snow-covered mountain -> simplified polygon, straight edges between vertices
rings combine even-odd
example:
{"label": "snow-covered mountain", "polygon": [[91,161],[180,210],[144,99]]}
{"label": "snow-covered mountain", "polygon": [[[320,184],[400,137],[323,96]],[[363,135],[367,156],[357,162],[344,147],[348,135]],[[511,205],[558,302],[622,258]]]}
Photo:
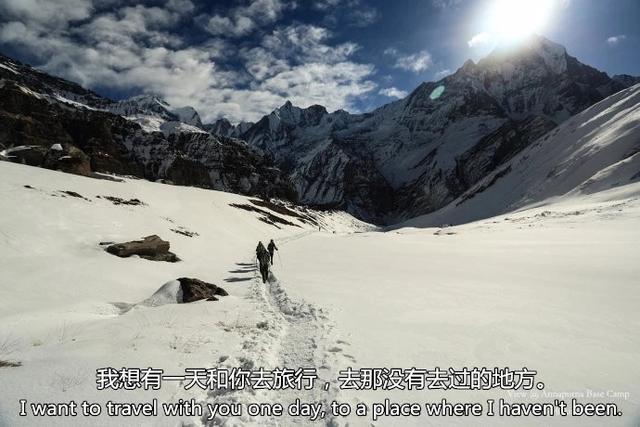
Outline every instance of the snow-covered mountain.
{"label": "snow-covered mountain", "polygon": [[[1,91],[13,94],[4,101],[6,110],[30,114],[37,109],[43,128],[28,128],[26,138],[15,136],[24,129],[11,114],[4,116],[8,128],[0,142],[6,147],[29,144],[48,147],[53,143],[69,143],[87,154],[94,168],[187,184],[251,193],[267,188],[266,193],[278,193],[310,205],[343,209],[365,220],[380,223],[394,223],[438,210],[453,201],[538,139],[574,115],[635,82],[631,76],[618,76],[614,79],[569,55],[564,47],[536,35],[518,48],[498,49],[477,63],[469,60],[453,74],[437,82],[424,82],[407,97],[364,114],[352,114],[341,110],[330,113],[320,104],[301,109],[288,102],[255,123],[232,124],[224,119],[205,125],[192,107],[175,108],[156,96],[144,95],[121,101],[111,101],[69,82],[39,72],[6,57],[0,57]],[[48,167],[75,170],[50,157],[45,150],[37,156]],[[55,132],[44,132],[44,123]]]}
{"label": "snow-covered mountain", "polygon": [[140,125],[145,130],[149,132],[163,132],[167,134],[179,132],[203,132],[203,124],[197,111],[192,106],[174,107],[164,100],[156,96],[150,95],[139,95],[126,100],[114,101],[103,97],[72,82],[40,72],[27,65],[0,54],[0,78],[17,83],[25,91],[30,91],[52,102],[93,110],[107,111],[124,117]]}
{"label": "snow-covered mountain", "polygon": [[463,223],[507,213],[535,205],[545,204],[558,199],[590,194],[640,181],[640,84],[611,96],[573,117],[523,150],[512,159],[499,167],[445,207],[433,213],[410,220],[400,226],[428,226]]}
{"label": "snow-covered mountain", "polygon": [[203,128],[202,122],[198,113],[194,108],[189,106],[177,108],[172,107],[168,102],[156,96],[150,95],[140,95],[113,104],[108,107],[108,111],[122,116],[140,125],[146,132],[162,132],[168,135],[176,133],[187,132],[199,133],[206,132]]}
{"label": "snow-covered mountain", "polygon": [[[545,424],[635,426],[640,412],[640,369],[638,255],[640,212],[640,85],[621,90],[605,75],[575,62],[557,46],[540,39],[527,53],[499,53],[477,64],[471,62],[440,82],[423,84],[408,97],[367,114],[329,113],[321,105],[303,109],[286,104],[241,133],[249,142],[186,128],[190,124],[161,117],[163,105],[153,100],[140,114],[176,127],[174,132],[146,131],[130,117],[107,111],[118,103],[5,58],[0,58],[0,161],[0,171],[0,272],[0,426],[152,425],[156,426],[281,425],[425,425],[425,416],[331,416],[332,402],[371,407],[406,402],[469,402],[470,390],[426,390],[410,386],[417,369],[428,369],[426,380],[444,369],[535,369],[539,394],[491,388],[473,391],[474,401],[504,398],[503,407],[521,411],[557,404],[558,396],[615,409],[609,417],[547,416]],[[18,411],[20,399],[51,410],[82,401],[145,412],[148,405],[198,406],[204,412],[144,417],[103,411],[97,416],[39,416]],[[291,176],[299,193],[307,202],[344,207],[362,217],[395,218],[445,207],[386,231],[344,214],[232,194],[240,193],[294,198]],[[180,262],[113,256],[105,246],[158,235]],[[379,393],[349,389],[371,371],[365,367],[395,367],[410,379]],[[282,369],[317,368],[315,387],[265,387]],[[223,298],[185,303],[182,279],[204,281],[225,290]],[[311,405],[324,415],[312,422],[308,413],[253,416],[246,409],[257,402],[287,408]],[[513,426],[514,414],[439,418],[438,424]],[[266,283],[257,275],[255,244],[273,239],[279,248]],[[162,370],[165,376],[158,390],[132,375],[147,367]],[[96,389],[97,370],[109,367],[122,372],[110,388]],[[243,379],[248,369],[255,373],[239,388],[215,383],[215,374]],[[223,404],[240,407],[241,417],[213,413]],[[220,192],[150,182],[135,177],[224,190]],[[540,425],[540,418],[519,417],[525,425]],[[382,372],[379,379],[387,385],[397,381]]]}
{"label": "snow-covered mountain", "polygon": [[226,119],[222,118],[217,120],[214,123],[206,124],[202,127],[209,132],[216,135],[233,138],[238,138],[251,127],[255,123],[249,122],[241,122],[235,125]]}
{"label": "snow-covered mountain", "polygon": [[67,81],[46,75],[7,57],[0,58],[0,159],[87,175],[97,172],[107,172],[135,176],[152,180],[162,179],[175,184],[203,187],[251,195],[272,196],[295,200],[295,193],[287,177],[261,154],[241,141],[213,135],[201,129],[202,124],[197,113],[189,107],[176,109],[156,97],[144,96],[118,102],[107,99]]}
{"label": "snow-covered mountain", "polygon": [[279,166],[290,173],[302,201],[312,204],[338,206],[364,218],[391,222],[436,210],[450,202],[540,136],[585,108],[624,88],[622,84],[571,57],[563,47],[541,37],[535,37],[516,49],[498,49],[478,63],[467,61],[457,72],[437,82],[423,83],[406,98],[386,105],[370,113],[354,115],[341,111],[329,113],[320,105],[302,109],[287,103],[259,121],[241,136],[252,145],[273,156]]}
{"label": "snow-covered mountain", "polygon": [[48,99],[52,102],[60,102],[68,105],[81,106],[88,109],[102,109],[112,105],[114,101],[102,97],[94,92],[86,89],[77,84],[39,71],[27,65],[6,56],[0,54],[0,85],[4,85],[7,81],[16,83],[21,90],[25,92],[31,92],[40,96]]}

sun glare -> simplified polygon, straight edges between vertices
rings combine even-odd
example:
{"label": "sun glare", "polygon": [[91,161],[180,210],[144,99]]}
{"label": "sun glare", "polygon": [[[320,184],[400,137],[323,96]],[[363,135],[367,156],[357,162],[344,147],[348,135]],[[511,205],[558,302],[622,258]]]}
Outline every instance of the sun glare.
{"label": "sun glare", "polygon": [[488,26],[495,38],[502,42],[507,42],[516,41],[532,34],[541,32],[547,23],[551,15],[554,4],[554,0],[494,0],[488,11]]}

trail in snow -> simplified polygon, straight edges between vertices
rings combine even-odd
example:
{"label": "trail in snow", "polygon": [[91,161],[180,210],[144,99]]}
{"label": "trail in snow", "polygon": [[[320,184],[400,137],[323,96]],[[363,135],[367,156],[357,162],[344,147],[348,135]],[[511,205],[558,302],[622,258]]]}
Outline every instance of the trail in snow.
{"label": "trail in snow", "polygon": [[[337,399],[339,391],[333,383],[325,391],[325,384],[334,381],[337,377],[338,366],[351,356],[341,354],[336,344],[340,343],[335,334],[333,323],[326,314],[325,310],[312,304],[290,298],[277,277],[272,270],[267,284],[262,284],[254,259],[236,263],[237,268],[231,271],[252,275],[251,289],[247,297],[255,302],[264,319],[244,334],[245,338],[243,345],[246,355],[240,362],[241,366],[247,368],[317,368],[318,378],[315,389],[310,390],[295,390],[261,391],[246,390],[226,393],[215,390],[209,393],[209,402],[231,402],[247,404],[253,402],[280,402],[285,408],[297,399],[303,402],[322,402],[324,412],[323,419],[316,421],[316,425],[339,426],[339,422],[332,417],[328,408],[332,401]],[[276,417],[256,419],[244,416],[233,421],[222,417],[209,421],[204,421],[206,425],[271,425],[310,424],[310,419],[303,417]],[[280,247],[315,233],[315,231],[308,231],[278,240]],[[277,268],[278,260],[273,265]]]}

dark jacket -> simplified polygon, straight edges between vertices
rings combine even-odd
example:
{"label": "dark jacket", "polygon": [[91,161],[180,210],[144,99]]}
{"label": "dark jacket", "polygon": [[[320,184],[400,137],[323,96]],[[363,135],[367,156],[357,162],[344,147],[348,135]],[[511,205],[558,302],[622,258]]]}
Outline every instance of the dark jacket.
{"label": "dark jacket", "polygon": [[269,262],[270,258],[269,254],[267,250],[261,242],[257,245],[256,252],[256,256],[258,260],[262,263]]}

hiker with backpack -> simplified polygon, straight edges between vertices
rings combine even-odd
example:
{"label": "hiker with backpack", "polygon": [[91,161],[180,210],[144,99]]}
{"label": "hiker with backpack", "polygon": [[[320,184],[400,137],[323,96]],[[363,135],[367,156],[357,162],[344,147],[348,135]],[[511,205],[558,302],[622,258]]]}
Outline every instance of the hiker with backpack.
{"label": "hiker with backpack", "polygon": [[274,239],[271,239],[267,247],[270,257],[270,262],[272,266],[273,264],[274,251],[278,249],[273,240]]}
{"label": "hiker with backpack", "polygon": [[269,275],[269,266],[271,262],[271,257],[268,251],[260,240],[256,249],[256,257],[259,263],[259,267],[263,283],[267,282]]}

